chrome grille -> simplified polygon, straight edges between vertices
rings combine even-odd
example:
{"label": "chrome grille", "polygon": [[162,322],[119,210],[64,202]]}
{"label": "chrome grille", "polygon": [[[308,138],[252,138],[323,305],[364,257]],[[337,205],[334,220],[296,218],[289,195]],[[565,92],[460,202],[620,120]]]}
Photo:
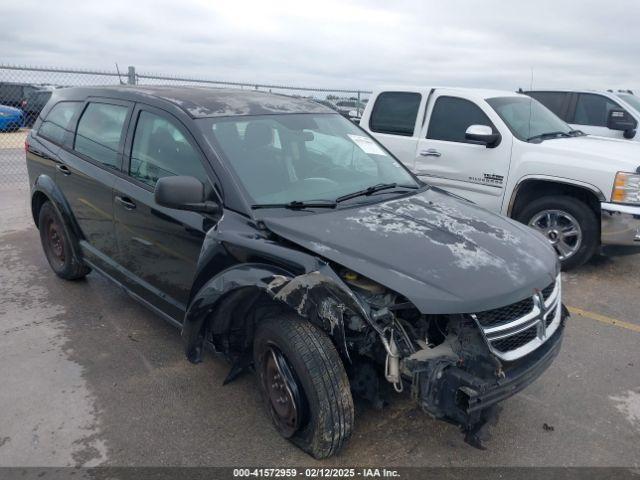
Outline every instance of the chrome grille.
{"label": "chrome grille", "polygon": [[561,280],[559,274],[555,281],[531,297],[504,307],[472,314],[471,317],[477,322],[490,349],[497,356],[506,361],[511,361],[522,357],[539,347],[548,337],[552,335],[560,324],[561,312]]}
{"label": "chrome grille", "polygon": [[493,341],[492,343],[494,348],[501,352],[508,352],[523,346],[537,337],[537,326],[533,326],[521,332],[505,338]]}
{"label": "chrome grille", "polygon": [[547,300],[552,293],[555,288],[556,282],[554,282],[552,283],[541,291],[542,294],[545,300]]}

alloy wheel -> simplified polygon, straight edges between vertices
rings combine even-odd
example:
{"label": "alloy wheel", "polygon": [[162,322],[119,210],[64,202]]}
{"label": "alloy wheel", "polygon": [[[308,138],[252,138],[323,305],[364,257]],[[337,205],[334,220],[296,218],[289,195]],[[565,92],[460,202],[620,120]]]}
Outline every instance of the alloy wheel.
{"label": "alloy wheel", "polygon": [[560,260],[563,261],[574,255],[579,249],[582,244],[582,230],[578,221],[573,216],[566,212],[561,210],[543,210],[532,217],[529,222],[529,226],[541,232],[549,241],[556,251]]}

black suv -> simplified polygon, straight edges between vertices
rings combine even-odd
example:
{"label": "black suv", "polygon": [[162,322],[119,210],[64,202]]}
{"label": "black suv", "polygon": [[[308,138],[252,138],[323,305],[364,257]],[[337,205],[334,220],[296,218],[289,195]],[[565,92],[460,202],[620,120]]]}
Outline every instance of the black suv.
{"label": "black suv", "polygon": [[380,144],[335,111],[308,100],[234,89],[139,87],[72,88],[56,90],[27,139],[27,163],[31,187],[32,209],[47,259],[57,275],[67,280],[81,279],[93,269],[107,277],[181,330],[187,357],[192,363],[201,363],[205,346],[232,362],[225,384],[247,370],[255,369],[266,405],[278,432],[318,459],[336,453],[351,435],[354,418],[353,393],[379,404],[395,391],[408,391],[430,415],[462,425],[468,442],[479,447],[488,421],[496,415],[497,403],[533,382],[550,364],[559,351],[567,313],[561,302],[558,258],[543,237],[528,228],[419,181]]}

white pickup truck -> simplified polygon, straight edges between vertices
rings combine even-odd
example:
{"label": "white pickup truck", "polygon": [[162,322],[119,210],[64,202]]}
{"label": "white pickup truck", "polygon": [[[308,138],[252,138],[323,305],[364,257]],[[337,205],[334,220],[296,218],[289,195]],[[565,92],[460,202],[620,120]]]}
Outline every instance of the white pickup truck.
{"label": "white pickup truck", "polygon": [[445,189],[489,209],[511,217],[531,226],[544,234],[555,248],[565,270],[581,265],[600,249],[611,253],[640,251],[640,145],[634,142],[588,136],[570,126],[537,101],[525,95],[512,92],[449,88],[402,88],[379,89],[371,96],[359,124],[428,184]]}

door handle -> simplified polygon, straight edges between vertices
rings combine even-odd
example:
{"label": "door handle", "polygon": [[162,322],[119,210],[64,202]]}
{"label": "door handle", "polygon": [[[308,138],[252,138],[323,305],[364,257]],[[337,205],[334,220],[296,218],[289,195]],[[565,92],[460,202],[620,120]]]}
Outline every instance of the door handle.
{"label": "door handle", "polygon": [[115,199],[116,202],[122,205],[125,209],[130,210],[134,210],[136,207],[136,205],[130,198],[126,197],[116,196]]}
{"label": "door handle", "polygon": [[56,169],[64,175],[66,176],[71,175],[71,171],[66,165],[62,164],[57,164],[56,167]]}
{"label": "door handle", "polygon": [[438,157],[442,156],[440,155],[442,154],[435,149],[431,148],[430,149],[422,150],[418,153],[422,156],[427,157],[429,156]]}

